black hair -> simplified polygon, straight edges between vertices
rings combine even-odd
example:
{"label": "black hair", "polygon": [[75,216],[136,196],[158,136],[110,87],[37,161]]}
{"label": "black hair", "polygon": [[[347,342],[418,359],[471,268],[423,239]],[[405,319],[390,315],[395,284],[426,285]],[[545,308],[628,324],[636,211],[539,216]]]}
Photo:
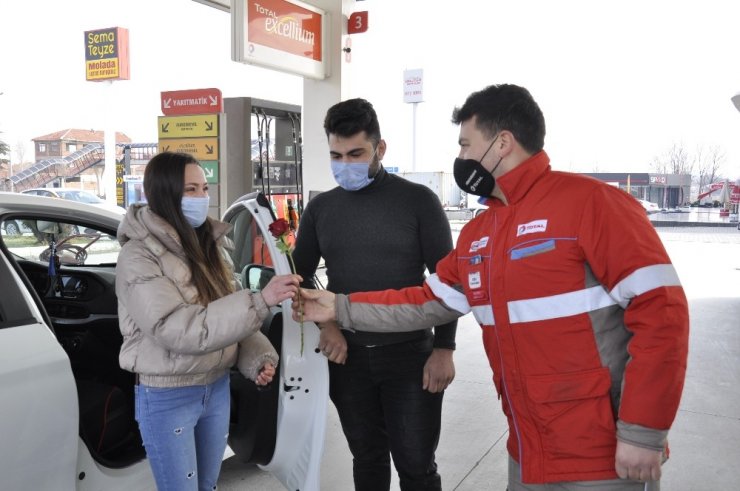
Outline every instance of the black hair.
{"label": "black hair", "polygon": [[340,102],[334,105],[328,110],[324,120],[324,127],[327,137],[331,134],[343,137],[350,137],[364,131],[371,142],[376,146],[381,139],[380,129],[377,115],[371,103],[364,99],[359,98],[355,98]]}
{"label": "black hair", "polygon": [[191,270],[192,280],[198,291],[200,302],[204,305],[233,291],[232,276],[226,265],[213,235],[212,225],[208,219],[200,226],[194,229],[187,221],[182,211],[181,203],[184,192],[185,168],[190,164],[201,165],[191,154],[174,152],[161,152],[153,157],[146,166],[143,185],[149,209],[166,221],[174,228],[179,237]]}
{"label": "black hair", "polygon": [[533,154],[543,149],[546,130],[544,116],[528,90],[522,87],[510,84],[490,85],[482,90],[470,94],[463,105],[454,109],[452,116],[452,122],[458,125],[476,116],[476,127],[490,138],[502,130],[510,131],[524,149]]}

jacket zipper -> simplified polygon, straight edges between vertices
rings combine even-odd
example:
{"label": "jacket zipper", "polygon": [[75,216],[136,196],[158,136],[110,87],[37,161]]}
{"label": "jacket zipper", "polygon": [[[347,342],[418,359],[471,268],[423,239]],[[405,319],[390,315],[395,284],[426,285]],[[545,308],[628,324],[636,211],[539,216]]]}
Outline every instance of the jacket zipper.
{"label": "jacket zipper", "polygon": [[[522,480],[523,466],[523,450],[518,425],[516,413],[510,397],[506,380],[506,373],[504,367],[504,358],[501,349],[501,339],[499,335],[499,325],[497,322],[494,327],[497,340],[497,347],[499,354],[501,373],[501,379],[503,387],[504,396],[509,406],[511,412],[515,430],[519,452],[519,464],[520,480]],[[494,258],[494,245],[499,240],[498,212],[493,214],[494,226],[493,228],[494,234],[489,246],[490,248],[490,257]],[[491,261],[491,269],[489,277],[490,291],[491,300],[493,297],[493,261]],[[501,272],[503,279],[503,269]]]}

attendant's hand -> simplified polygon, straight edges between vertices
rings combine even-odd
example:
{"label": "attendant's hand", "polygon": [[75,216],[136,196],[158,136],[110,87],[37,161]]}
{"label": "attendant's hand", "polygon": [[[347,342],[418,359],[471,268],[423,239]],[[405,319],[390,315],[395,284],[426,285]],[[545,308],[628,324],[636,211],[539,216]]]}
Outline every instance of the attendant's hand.
{"label": "attendant's hand", "polygon": [[266,286],[261,290],[261,294],[265,302],[268,306],[273,306],[277,305],[284,300],[294,298],[297,294],[300,283],[302,280],[301,276],[292,274],[286,275],[279,275],[272,277]]}
{"label": "attendant's hand", "polygon": [[619,477],[623,479],[631,479],[641,481],[655,481],[660,479],[661,475],[662,452],[637,446],[618,440],[617,441],[615,464],[615,469]]}
{"label": "attendant's hand", "polygon": [[[335,300],[335,294],[326,290],[304,289],[300,289],[300,301],[294,301],[292,304],[292,316],[295,321],[306,321],[321,322],[336,321]],[[303,317],[301,318],[301,308]]]}
{"label": "attendant's hand", "polygon": [[321,324],[320,337],[318,348],[322,351],[329,361],[339,364],[345,364],[347,357],[347,343],[339,325],[335,322],[327,322]]}
{"label": "attendant's hand", "polygon": [[455,378],[455,369],[453,359],[453,355],[454,351],[450,349],[434,348],[424,367],[423,374],[423,389],[433,393],[443,392]]}
{"label": "attendant's hand", "polygon": [[276,371],[276,367],[270,362],[266,362],[260,370],[255,380],[255,384],[259,386],[264,386],[270,383],[274,376]]}

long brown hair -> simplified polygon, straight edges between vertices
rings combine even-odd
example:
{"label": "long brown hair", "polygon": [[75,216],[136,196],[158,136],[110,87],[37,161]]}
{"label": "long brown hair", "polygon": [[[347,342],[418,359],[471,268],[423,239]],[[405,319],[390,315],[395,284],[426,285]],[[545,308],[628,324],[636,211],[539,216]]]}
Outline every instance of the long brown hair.
{"label": "long brown hair", "polygon": [[184,192],[185,167],[190,164],[201,165],[192,155],[186,153],[162,152],[153,157],[146,166],[144,177],[144,190],[149,208],[172,226],[179,237],[191,271],[192,281],[198,292],[200,304],[204,305],[234,291],[232,280],[233,276],[222,256],[220,249],[213,235],[213,227],[209,219],[195,229],[187,221],[182,212],[181,203]]}

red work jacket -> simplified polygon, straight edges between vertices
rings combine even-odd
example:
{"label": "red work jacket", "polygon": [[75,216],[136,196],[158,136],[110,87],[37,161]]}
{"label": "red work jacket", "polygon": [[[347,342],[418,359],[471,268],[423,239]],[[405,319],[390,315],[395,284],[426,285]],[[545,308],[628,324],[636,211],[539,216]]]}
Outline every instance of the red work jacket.
{"label": "red work jacket", "polygon": [[336,311],[341,324],[359,329],[393,319],[388,325],[440,322],[447,312],[472,312],[482,328],[483,341],[510,430],[507,445],[510,455],[520,464],[523,482],[530,483],[615,479],[616,438],[650,448],[661,449],[677,411],[685,374],[688,345],[688,305],[676,273],[659,238],[639,202],[623,191],[588,177],[550,170],[548,155],[541,151],[500,178],[497,183],[509,203],[489,199],[489,209],[467,224],[460,233],[455,250],[438,263],[436,273],[421,287],[393,291],[350,294],[346,312]]}

